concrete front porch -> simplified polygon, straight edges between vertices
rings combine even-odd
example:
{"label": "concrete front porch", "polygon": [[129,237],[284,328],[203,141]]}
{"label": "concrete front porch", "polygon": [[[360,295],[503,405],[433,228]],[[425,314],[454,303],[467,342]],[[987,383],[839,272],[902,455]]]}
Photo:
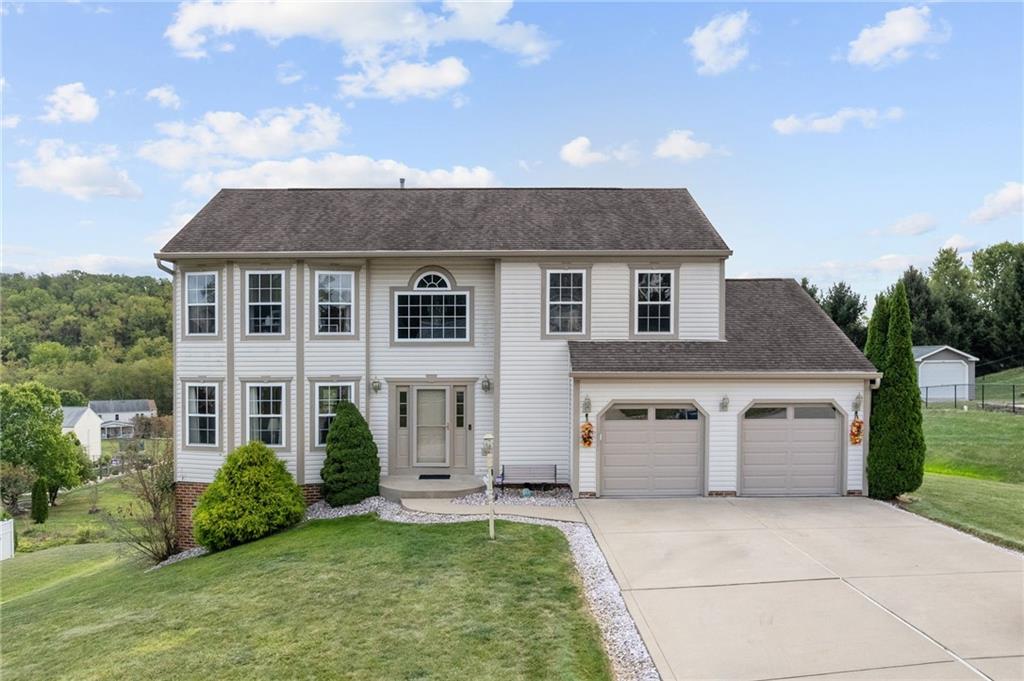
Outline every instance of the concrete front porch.
{"label": "concrete front porch", "polygon": [[380,495],[391,501],[399,502],[403,499],[427,498],[446,499],[458,497],[483,491],[485,487],[483,480],[475,476],[454,474],[448,479],[421,479],[416,475],[390,475],[381,478],[379,487]]}

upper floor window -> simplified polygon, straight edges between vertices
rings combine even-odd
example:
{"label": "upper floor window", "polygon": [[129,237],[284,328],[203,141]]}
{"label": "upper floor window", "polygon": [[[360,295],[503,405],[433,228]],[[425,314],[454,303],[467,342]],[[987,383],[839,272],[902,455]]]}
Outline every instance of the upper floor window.
{"label": "upper floor window", "polygon": [[673,334],[673,271],[639,270],[635,272],[635,282],[634,309],[635,325],[634,334]]}
{"label": "upper floor window", "polygon": [[581,335],[586,334],[586,270],[547,270],[546,315],[546,330],[548,334]]}
{"label": "upper floor window", "polygon": [[351,402],[354,398],[354,383],[315,383],[316,395],[316,446],[321,447],[326,445],[328,432],[339,403],[345,401]]}
{"label": "upper floor window", "polygon": [[395,293],[395,341],[465,341],[469,339],[470,296],[468,291],[453,290],[453,283],[446,275],[431,270],[417,277],[411,291],[399,291]]}
{"label": "upper floor window", "polygon": [[352,272],[322,272],[316,272],[316,334],[349,335],[353,333],[354,311],[354,276]]}
{"label": "upper floor window", "polygon": [[186,399],[186,443],[191,446],[217,446],[218,419],[217,408],[217,386],[213,384],[188,384]]}
{"label": "upper floor window", "polygon": [[191,272],[185,274],[186,290],[186,335],[193,336],[217,335],[217,274],[213,272]]}
{"label": "upper floor window", "polygon": [[284,273],[279,271],[275,272],[261,271],[259,272],[248,272],[246,278],[247,333],[253,335],[265,334],[276,335],[284,335]]}

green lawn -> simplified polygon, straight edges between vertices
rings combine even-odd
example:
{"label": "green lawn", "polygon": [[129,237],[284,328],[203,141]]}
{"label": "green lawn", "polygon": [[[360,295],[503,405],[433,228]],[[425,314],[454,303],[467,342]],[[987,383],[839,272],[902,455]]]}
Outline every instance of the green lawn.
{"label": "green lawn", "polygon": [[924,431],[927,448],[924,483],[918,490],[905,497],[904,507],[929,518],[954,526],[994,542],[1024,550],[1024,416],[978,410],[924,409]]}
{"label": "green lawn", "polygon": [[[564,536],[554,528],[499,522],[497,542],[487,541],[485,524],[397,525],[366,516],[308,523],[290,531],[244,546],[147,573],[132,559],[115,557],[112,545],[62,548],[17,556],[0,567],[0,586],[6,600],[0,607],[0,635],[5,643],[0,672],[2,678],[89,679],[190,679],[333,678],[356,679],[607,679],[611,676],[596,625],[585,604]],[[81,572],[72,564],[81,556]]]}
{"label": "green lawn", "polygon": [[1024,367],[1017,367],[977,378],[976,382],[983,383],[1000,383],[1024,385]]}
{"label": "green lawn", "polygon": [[[56,507],[51,507],[47,521],[43,524],[35,524],[27,513],[16,517],[16,528],[18,536],[18,552],[35,551],[65,544],[110,541],[108,528],[101,514],[90,514],[88,510],[92,507],[91,484],[71,491],[59,493]],[[106,512],[131,504],[133,497],[122,490],[118,480],[108,480],[98,485],[99,497],[98,507]],[[27,508],[28,504],[23,502],[23,507]]]}

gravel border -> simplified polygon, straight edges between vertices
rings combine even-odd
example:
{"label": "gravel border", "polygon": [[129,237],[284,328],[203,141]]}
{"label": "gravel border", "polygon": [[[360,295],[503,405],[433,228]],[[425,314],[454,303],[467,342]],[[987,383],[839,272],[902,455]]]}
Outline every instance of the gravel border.
{"label": "gravel border", "polygon": [[[555,507],[575,507],[575,502],[571,491],[567,488],[556,488],[548,491],[534,490],[532,496],[524,497],[519,490],[495,490],[495,503],[505,505]],[[488,500],[486,492],[480,492],[451,499],[451,503],[461,505],[483,506],[487,504]]]}
{"label": "gravel border", "polygon": [[[585,597],[600,629],[603,645],[611,663],[614,677],[620,681],[657,681],[661,678],[632,618],[627,609],[619,587],[596,540],[587,524],[514,516],[497,515],[496,518],[513,522],[554,527],[560,530],[567,539],[573,559],[583,583]],[[371,497],[357,504],[333,508],[323,501],[315,503],[307,509],[306,520],[316,520],[373,514],[386,521],[419,524],[447,524],[487,520],[487,515],[459,515],[426,513],[411,511],[382,497]],[[198,548],[178,553],[151,569],[157,568],[206,554],[206,549]]]}

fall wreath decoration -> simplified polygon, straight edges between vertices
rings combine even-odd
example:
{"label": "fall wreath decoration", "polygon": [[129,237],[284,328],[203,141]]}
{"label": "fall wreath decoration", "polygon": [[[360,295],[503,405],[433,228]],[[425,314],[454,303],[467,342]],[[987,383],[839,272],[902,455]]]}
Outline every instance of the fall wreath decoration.
{"label": "fall wreath decoration", "polygon": [[581,424],[580,431],[580,441],[582,446],[586,448],[592,447],[593,444],[594,430],[593,424],[588,420],[587,420]]}
{"label": "fall wreath decoration", "polygon": [[864,423],[862,419],[855,415],[855,417],[851,423],[850,428],[850,444],[855,445],[861,444],[863,437],[863,431]]}

